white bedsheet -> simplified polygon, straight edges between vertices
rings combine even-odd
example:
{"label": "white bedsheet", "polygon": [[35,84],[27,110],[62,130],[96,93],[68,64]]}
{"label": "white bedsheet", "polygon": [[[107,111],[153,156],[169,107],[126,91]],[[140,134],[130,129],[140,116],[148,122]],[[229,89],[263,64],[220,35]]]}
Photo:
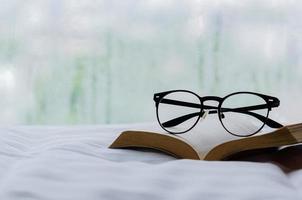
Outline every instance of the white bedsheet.
{"label": "white bedsheet", "polygon": [[302,199],[302,171],[296,171],[286,175],[277,167],[271,164],[242,162],[213,162],[186,160],[177,160],[169,156],[155,152],[126,150],[113,150],[107,148],[121,130],[140,127],[153,126],[153,124],[147,125],[92,126],[57,127],[31,126],[4,127],[0,128],[0,200],[30,199],[47,200],[89,200],[112,199],[127,199],[131,200],[140,199],[169,199],[173,200],[182,199],[221,199],[225,200],[242,199]]}

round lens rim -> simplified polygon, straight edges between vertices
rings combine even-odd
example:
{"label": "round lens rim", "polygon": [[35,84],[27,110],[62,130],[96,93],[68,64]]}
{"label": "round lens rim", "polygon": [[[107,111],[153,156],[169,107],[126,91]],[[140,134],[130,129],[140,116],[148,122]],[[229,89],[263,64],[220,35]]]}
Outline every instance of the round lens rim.
{"label": "round lens rim", "polygon": [[161,127],[163,129],[169,133],[174,135],[183,134],[193,129],[199,121],[201,117],[200,114],[198,117],[195,123],[188,129],[184,131],[180,132],[173,132],[168,130],[164,127],[160,121],[159,116],[159,112],[158,112],[160,104],[160,103],[164,97],[172,93],[181,92],[186,92],[192,94],[198,98],[201,106],[200,109],[200,113],[202,112],[203,108],[203,106],[201,98],[195,93],[191,91],[187,90],[174,90],[172,91],[171,91],[162,96],[158,101],[156,109],[157,120]]}
{"label": "round lens rim", "polygon": [[[249,137],[256,134],[265,126],[266,122],[263,122],[263,124],[258,130],[251,134],[247,135],[240,135],[233,133],[226,128],[222,121],[221,112],[221,107],[224,101],[228,98],[235,95],[242,94],[249,94],[257,96],[262,99],[268,104],[267,98],[266,100],[262,95],[256,93],[250,92],[236,92],[228,95],[223,98],[222,99],[219,103],[218,108],[218,114],[219,120],[221,123],[221,124],[227,132],[234,136],[245,138],[243,137]],[[267,108],[267,112],[266,117],[267,119],[269,116],[269,108]]]}

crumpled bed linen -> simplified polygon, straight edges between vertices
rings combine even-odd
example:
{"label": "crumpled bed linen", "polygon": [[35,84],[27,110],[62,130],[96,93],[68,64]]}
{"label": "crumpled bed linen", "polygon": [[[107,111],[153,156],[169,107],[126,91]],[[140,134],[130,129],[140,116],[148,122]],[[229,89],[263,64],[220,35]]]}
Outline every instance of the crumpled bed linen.
{"label": "crumpled bed linen", "polygon": [[151,151],[108,149],[108,147],[121,131],[127,129],[146,128],[157,125],[151,124],[114,125],[88,126],[9,126],[0,128],[0,200],[23,200],[27,199],[36,200],[89,200],[112,199],[141,200],[167,199],[176,200],[184,199],[188,200],[201,199],[217,199],[230,200],[239,199],[243,200],[262,199],[302,199],[302,169],[285,175],[277,166],[267,163],[237,162],[214,162],[187,160],[179,160],[167,155]]}

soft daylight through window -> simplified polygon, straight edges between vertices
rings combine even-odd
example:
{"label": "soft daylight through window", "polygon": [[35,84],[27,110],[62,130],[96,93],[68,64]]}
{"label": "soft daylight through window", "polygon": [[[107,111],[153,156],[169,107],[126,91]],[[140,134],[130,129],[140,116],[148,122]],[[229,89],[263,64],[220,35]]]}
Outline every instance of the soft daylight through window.
{"label": "soft daylight through window", "polygon": [[[199,1],[171,0],[167,1],[151,0],[140,1],[136,0],[95,0],[80,1],[70,0],[12,0],[1,2],[0,13],[0,123],[37,124],[74,124],[119,123],[154,121],[155,117],[152,97],[153,93],[171,89],[191,89],[202,95],[223,95],[233,91],[246,90],[280,95],[283,102],[300,101],[302,69],[301,10],[297,5],[301,2],[289,3],[282,1],[227,1]],[[286,99],[281,97],[288,92],[298,98]]]}

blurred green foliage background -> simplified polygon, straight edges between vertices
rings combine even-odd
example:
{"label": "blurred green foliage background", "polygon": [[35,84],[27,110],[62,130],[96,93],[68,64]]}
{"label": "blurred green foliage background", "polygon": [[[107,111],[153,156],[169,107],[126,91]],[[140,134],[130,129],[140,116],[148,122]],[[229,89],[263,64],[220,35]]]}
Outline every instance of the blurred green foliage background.
{"label": "blurred green foliage background", "polygon": [[[16,0],[2,1],[0,9],[0,123],[35,124],[90,124],[142,122],[155,120],[154,108],[152,97],[154,92],[173,89],[190,89],[202,95],[225,95],[230,92],[241,90],[248,90],[282,96],[282,100],[293,107],[295,101],[300,102],[302,68],[301,58],[302,48],[301,34],[302,30],[301,14],[302,9],[300,1],[263,1],[251,0],[247,1],[173,0],[164,1],[156,0],[93,0],[82,1],[70,0],[30,0],[26,1]],[[288,105],[284,110],[290,110]]]}

